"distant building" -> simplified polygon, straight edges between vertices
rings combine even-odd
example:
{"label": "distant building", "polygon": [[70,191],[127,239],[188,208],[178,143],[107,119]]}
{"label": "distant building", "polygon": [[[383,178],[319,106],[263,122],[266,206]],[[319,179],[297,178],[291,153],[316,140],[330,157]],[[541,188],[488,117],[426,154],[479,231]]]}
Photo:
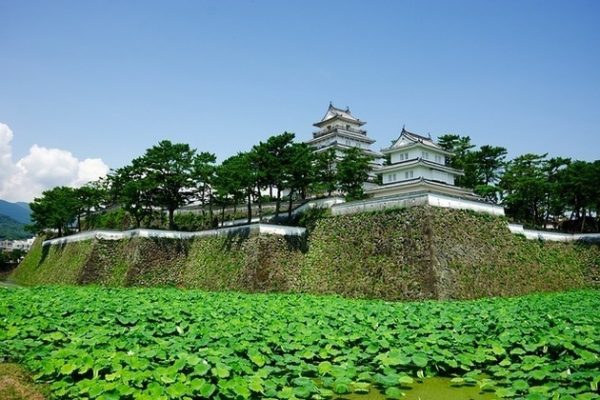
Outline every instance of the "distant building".
{"label": "distant building", "polygon": [[376,198],[382,197],[403,195],[413,193],[432,192],[451,195],[475,200],[479,198],[471,191],[454,186],[456,177],[463,175],[463,172],[446,165],[446,159],[454,154],[443,149],[428,136],[419,135],[408,131],[403,128],[400,135],[389,148],[382,149],[382,153],[389,158],[389,165],[384,165],[376,172],[382,176],[382,185],[368,190],[368,194]]}
{"label": "distant building", "polygon": [[371,150],[370,147],[375,141],[367,136],[367,131],[361,128],[367,123],[353,116],[349,108],[344,109],[336,108],[330,103],[326,113],[320,121],[312,124],[320,130],[313,132],[313,138],[306,142],[314,148],[317,153],[325,151],[329,149],[334,149],[338,158],[342,158],[345,150],[355,147],[362,149],[364,154],[373,158],[372,165],[374,169],[380,166],[381,153]]}
{"label": "distant building", "polygon": [[15,250],[20,250],[26,252],[30,250],[34,242],[35,238],[29,238],[31,239],[17,240],[0,240],[0,250],[4,252],[11,252]]}

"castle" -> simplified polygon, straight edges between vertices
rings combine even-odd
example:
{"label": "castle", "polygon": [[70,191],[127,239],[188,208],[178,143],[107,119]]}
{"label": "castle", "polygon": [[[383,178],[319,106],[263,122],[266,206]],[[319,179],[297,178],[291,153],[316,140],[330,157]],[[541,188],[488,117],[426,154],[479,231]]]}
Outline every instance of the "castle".
{"label": "castle", "polygon": [[[375,141],[367,136],[367,131],[363,129],[365,122],[352,115],[349,108],[343,109],[335,107],[330,103],[325,115],[313,125],[320,130],[313,132],[313,138],[306,142],[318,153],[332,149],[340,160],[345,150],[352,147],[360,148],[364,154],[372,158],[371,167],[371,179],[380,174],[382,182],[377,185],[370,182],[365,183],[365,193],[374,198],[399,197],[421,193],[436,193],[469,200],[481,200],[473,192],[455,185],[456,177],[463,175],[462,171],[449,167],[445,161],[454,154],[443,149],[429,136],[425,136],[410,132],[403,128],[398,138],[388,147],[379,152],[371,149]],[[387,158],[387,165],[382,165],[382,158]]]}

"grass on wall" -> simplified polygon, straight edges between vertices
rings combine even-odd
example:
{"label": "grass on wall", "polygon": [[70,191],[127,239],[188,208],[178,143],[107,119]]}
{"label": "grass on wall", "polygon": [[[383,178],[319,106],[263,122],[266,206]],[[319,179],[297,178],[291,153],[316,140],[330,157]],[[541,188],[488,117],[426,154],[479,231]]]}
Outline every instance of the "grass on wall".
{"label": "grass on wall", "polygon": [[425,207],[411,208],[333,217],[324,216],[316,221],[306,243],[296,243],[283,237],[264,235],[196,238],[192,240],[152,239],[137,238],[117,241],[96,240],[42,248],[40,239],[36,242],[26,258],[10,277],[17,282],[28,285],[45,284],[95,284],[107,286],[172,286],[216,291],[231,290],[254,292],[300,292],[320,294],[338,294],[349,297],[389,299],[468,299],[491,296],[512,296],[535,292],[558,291],[594,286],[599,282],[600,249],[599,245],[534,241],[509,232],[505,219],[467,211]]}

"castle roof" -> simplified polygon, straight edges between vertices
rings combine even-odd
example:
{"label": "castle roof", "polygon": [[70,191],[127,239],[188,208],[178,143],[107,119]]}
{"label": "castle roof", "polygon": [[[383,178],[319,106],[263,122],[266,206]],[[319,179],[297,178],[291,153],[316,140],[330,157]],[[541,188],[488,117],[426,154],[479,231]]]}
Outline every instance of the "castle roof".
{"label": "castle roof", "polygon": [[451,155],[452,153],[446,151],[436,143],[435,143],[430,135],[425,136],[408,131],[403,127],[399,137],[394,141],[393,141],[391,146],[382,150],[383,153],[392,152],[396,149],[399,149],[411,146],[421,145],[435,149],[442,153],[446,154]]}
{"label": "castle roof", "polygon": [[349,107],[342,109],[335,107],[330,103],[326,113],[321,120],[313,125],[317,127],[320,127],[325,125],[332,120],[336,118],[349,122],[360,125],[364,125],[366,123],[360,120],[352,115]]}

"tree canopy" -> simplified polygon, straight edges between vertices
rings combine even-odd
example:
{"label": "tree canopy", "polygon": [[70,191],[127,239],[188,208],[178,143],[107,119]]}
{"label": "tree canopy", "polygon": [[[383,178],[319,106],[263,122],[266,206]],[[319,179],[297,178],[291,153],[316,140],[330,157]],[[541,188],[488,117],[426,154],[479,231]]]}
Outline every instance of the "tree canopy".
{"label": "tree canopy", "polygon": [[[262,219],[264,201],[274,202],[275,215],[291,215],[294,202],[301,202],[309,196],[340,194],[351,200],[364,199],[364,182],[371,179],[371,160],[361,149],[351,148],[341,154],[332,149],[318,151],[304,143],[296,143],[294,133],[283,132],[257,144],[248,150],[229,157],[219,164],[214,154],[194,149],[187,144],[163,140],[126,165],[111,172],[108,177],[76,189],[62,186],[47,190],[31,204],[34,231],[52,229],[60,235],[73,230],[103,226],[102,216],[120,209],[134,227],[163,226],[161,221],[166,212],[169,229],[177,228],[176,210],[189,204],[199,209],[199,216],[192,225],[201,228],[211,228],[226,220],[225,211],[229,206],[229,214],[235,216],[239,207],[245,207],[246,221],[251,222],[254,214]],[[600,161],[589,162],[559,157],[548,158],[546,154],[526,154],[507,161],[507,148],[491,145],[474,146],[469,136],[447,134],[439,138],[438,145],[454,155],[446,159],[446,165],[465,171],[457,180],[456,185],[471,189],[488,201],[504,205],[509,219],[537,227],[553,226],[568,231],[599,230],[600,190]],[[287,203],[287,210],[281,211],[282,205]],[[217,215],[212,214],[214,208],[220,210]]]}

